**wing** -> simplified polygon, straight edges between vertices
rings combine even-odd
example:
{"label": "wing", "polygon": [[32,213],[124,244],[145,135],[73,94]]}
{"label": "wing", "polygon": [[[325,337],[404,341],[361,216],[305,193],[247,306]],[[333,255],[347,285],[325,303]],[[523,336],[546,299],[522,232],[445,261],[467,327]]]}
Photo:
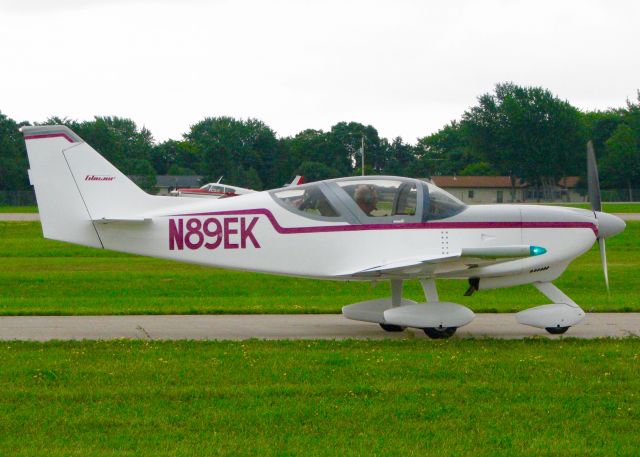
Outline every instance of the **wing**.
{"label": "wing", "polygon": [[343,277],[347,276],[357,278],[374,278],[382,276],[399,277],[418,277],[431,274],[438,268],[449,265],[451,272],[460,269],[465,269],[472,265],[488,265],[531,256],[539,254],[542,248],[525,245],[515,246],[485,247],[477,248],[464,248],[455,253],[418,258],[403,259],[379,265],[376,265],[337,275]]}

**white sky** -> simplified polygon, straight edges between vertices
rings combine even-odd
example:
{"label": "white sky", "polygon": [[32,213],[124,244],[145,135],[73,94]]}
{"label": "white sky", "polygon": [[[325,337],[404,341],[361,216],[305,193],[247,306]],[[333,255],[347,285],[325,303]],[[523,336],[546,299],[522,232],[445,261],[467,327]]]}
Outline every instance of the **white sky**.
{"label": "white sky", "polygon": [[332,1],[278,0],[261,1],[205,0],[0,0],[0,111],[18,121],[41,121],[52,115],[82,120],[98,115],[126,116],[150,129],[157,140],[178,139],[194,123],[207,116],[257,117],[284,137],[308,128],[327,130],[338,121],[355,121],[373,125],[384,138],[399,136],[412,143],[462,115],[482,93],[491,92],[496,82],[512,81],[518,84],[542,86],[582,109],[620,107],[640,89],[640,1],[628,1],[506,1]]}

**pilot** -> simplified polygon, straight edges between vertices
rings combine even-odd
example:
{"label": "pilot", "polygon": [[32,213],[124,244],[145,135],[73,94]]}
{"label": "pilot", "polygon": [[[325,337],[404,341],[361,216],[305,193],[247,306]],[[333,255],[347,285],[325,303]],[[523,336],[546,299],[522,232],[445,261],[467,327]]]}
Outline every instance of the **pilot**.
{"label": "pilot", "polygon": [[362,211],[368,216],[373,216],[372,212],[377,209],[377,203],[378,199],[376,189],[371,185],[361,185],[356,188],[354,195],[354,199]]}

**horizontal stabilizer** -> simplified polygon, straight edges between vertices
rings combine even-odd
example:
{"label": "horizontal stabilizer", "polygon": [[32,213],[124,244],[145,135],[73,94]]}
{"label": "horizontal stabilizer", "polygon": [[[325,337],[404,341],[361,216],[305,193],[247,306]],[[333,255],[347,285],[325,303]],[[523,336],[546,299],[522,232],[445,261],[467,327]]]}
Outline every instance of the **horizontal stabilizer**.
{"label": "horizontal stabilizer", "polygon": [[100,224],[117,223],[140,223],[149,222],[152,218],[134,217],[101,217],[103,218],[93,219],[93,222]]}

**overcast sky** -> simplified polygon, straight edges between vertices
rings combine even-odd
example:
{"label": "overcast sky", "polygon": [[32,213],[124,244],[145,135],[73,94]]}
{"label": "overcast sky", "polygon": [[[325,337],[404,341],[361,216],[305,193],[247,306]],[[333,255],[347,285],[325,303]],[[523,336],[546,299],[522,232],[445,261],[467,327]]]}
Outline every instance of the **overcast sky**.
{"label": "overcast sky", "polygon": [[194,123],[207,116],[257,117],[284,137],[308,128],[327,129],[338,121],[355,121],[373,125],[386,138],[400,136],[412,143],[459,117],[483,93],[491,91],[497,82],[512,81],[518,84],[542,86],[581,109],[620,107],[640,89],[640,1],[371,1],[330,1],[278,0],[261,1],[203,0],[0,0],[0,111],[16,120],[42,121],[53,115],[82,120],[98,115],[126,116],[150,129],[157,140],[180,137]]}

